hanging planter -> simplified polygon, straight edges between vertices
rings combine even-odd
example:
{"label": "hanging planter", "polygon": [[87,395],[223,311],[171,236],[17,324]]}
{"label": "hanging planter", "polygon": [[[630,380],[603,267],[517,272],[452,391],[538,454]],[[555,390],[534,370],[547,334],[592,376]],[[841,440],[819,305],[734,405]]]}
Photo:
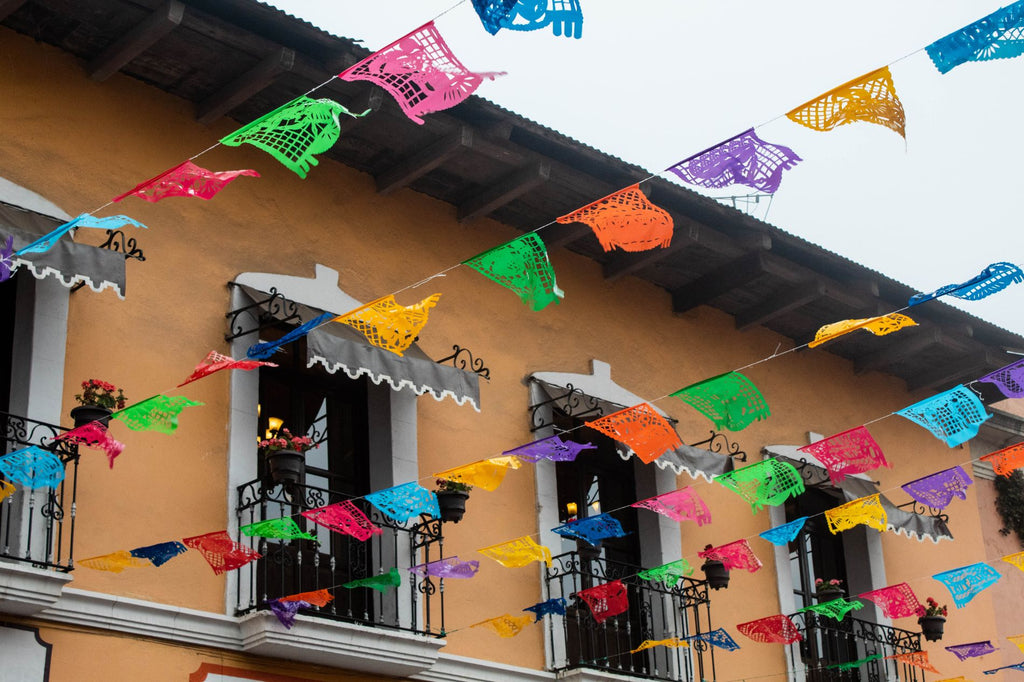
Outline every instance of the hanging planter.
{"label": "hanging planter", "polygon": [[815,580],[815,591],[814,595],[820,603],[834,600],[845,596],[845,591],[842,586],[844,582],[840,579],[834,579],[824,580],[820,578]]}
{"label": "hanging planter", "polygon": [[292,484],[304,482],[305,466],[305,452],[313,446],[311,438],[294,436],[288,429],[282,427],[275,437],[259,441],[258,450],[264,461],[266,477],[275,484]]}
{"label": "hanging planter", "polygon": [[76,428],[98,420],[105,427],[109,425],[109,419],[114,409],[122,410],[126,407],[127,399],[122,390],[111,383],[95,379],[89,379],[81,383],[82,393],[76,394],[75,399],[80,404],[69,412]]}
{"label": "hanging planter", "polygon": [[728,587],[730,579],[730,571],[725,566],[723,562],[718,560],[706,560],[701,568],[705,575],[705,579],[710,587],[715,590],[723,589]]}
{"label": "hanging planter", "polygon": [[462,482],[439,478],[436,482],[438,487],[435,493],[437,497],[442,522],[451,522],[458,523],[464,516],[471,486]]}
{"label": "hanging planter", "polygon": [[942,639],[944,632],[944,625],[947,619],[942,616],[923,616],[918,619],[922,634],[927,641],[938,641]]}

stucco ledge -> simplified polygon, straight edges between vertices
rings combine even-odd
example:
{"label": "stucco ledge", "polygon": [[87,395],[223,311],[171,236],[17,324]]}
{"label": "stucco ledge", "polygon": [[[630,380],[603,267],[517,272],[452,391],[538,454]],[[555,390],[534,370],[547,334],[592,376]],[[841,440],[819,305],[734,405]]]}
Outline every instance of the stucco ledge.
{"label": "stucco ledge", "polygon": [[38,568],[23,564],[0,562],[0,613],[22,616],[32,616],[50,607],[58,601],[65,585],[72,580],[72,576],[68,573]]}

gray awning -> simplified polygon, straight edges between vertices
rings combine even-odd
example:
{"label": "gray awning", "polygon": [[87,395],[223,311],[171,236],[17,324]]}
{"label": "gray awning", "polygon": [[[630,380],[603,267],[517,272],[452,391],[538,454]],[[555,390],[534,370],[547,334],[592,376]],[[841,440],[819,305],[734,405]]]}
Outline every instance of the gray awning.
{"label": "gray awning", "polygon": [[[64,286],[70,288],[80,283],[87,285],[93,290],[99,292],[110,287],[123,299],[125,290],[125,259],[122,253],[77,243],[65,237],[58,240],[46,253],[32,253],[14,257],[13,264],[18,269],[27,269],[38,279],[54,277]],[[39,238],[44,232],[35,233],[11,227],[5,215],[0,215],[0,246],[6,245],[9,236],[14,236],[13,247],[16,251]],[[62,223],[56,222],[49,229],[54,229]]]}

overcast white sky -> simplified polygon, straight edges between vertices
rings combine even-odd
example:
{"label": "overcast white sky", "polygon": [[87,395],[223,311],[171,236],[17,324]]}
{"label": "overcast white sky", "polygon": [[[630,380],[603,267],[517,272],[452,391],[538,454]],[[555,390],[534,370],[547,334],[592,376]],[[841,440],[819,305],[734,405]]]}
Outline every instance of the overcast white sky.
{"label": "overcast white sky", "polygon": [[[463,2],[437,20],[437,27],[460,60],[476,71],[507,71],[509,75],[483,84],[477,94],[567,135],[655,172],[755,125],[761,138],[791,147],[805,160],[786,174],[766,216],[763,202],[755,216],[923,291],[968,279],[995,261],[1024,262],[1024,232],[1018,226],[1018,193],[1024,173],[1024,138],[1020,127],[1024,58],[965,64],[942,76],[932,65],[922,47],[1006,4],[997,0],[863,0],[853,3],[830,0],[631,0],[580,0],[584,13],[583,39],[556,37],[547,29],[525,33],[504,30],[492,37],[482,28],[469,0]],[[889,63],[907,116],[907,142],[887,128],[859,123],[821,134],[786,120],[785,112],[834,87]],[[452,7],[456,0],[382,0],[375,2],[304,0],[273,0],[272,4],[340,36],[361,40],[374,51]],[[1024,335],[1024,285],[1018,284],[983,301],[958,304],[966,311]],[[747,194],[751,190],[738,186],[720,194]]]}

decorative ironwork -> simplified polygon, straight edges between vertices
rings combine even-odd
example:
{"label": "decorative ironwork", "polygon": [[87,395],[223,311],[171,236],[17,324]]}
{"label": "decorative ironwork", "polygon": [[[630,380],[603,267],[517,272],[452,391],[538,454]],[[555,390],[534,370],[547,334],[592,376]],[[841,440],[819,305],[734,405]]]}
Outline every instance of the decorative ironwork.
{"label": "decorative ironwork", "polygon": [[439,365],[450,361],[453,366],[459,369],[475,372],[481,377],[489,381],[490,379],[490,370],[484,364],[483,360],[474,356],[470,350],[455,344],[453,347],[453,353],[437,361]]}
{"label": "decorative ironwork", "polygon": [[897,506],[897,508],[905,510],[915,514],[933,517],[945,523],[949,522],[949,516],[940,509],[923,504],[914,499],[908,502]]}
{"label": "decorative ironwork", "polygon": [[739,444],[730,440],[726,434],[711,429],[709,438],[701,441],[689,444],[693,447],[696,447],[716,453],[723,454],[743,462],[747,462],[747,453],[739,448]]}
{"label": "decorative ironwork", "polygon": [[530,406],[531,420],[531,432],[535,432],[543,428],[553,425],[553,421],[544,421],[543,408],[550,406],[561,411],[565,416],[579,419],[600,417],[604,415],[604,409],[600,400],[587,394],[581,389],[575,387],[570,383],[564,387],[565,392]]}
{"label": "decorative ironwork", "polygon": [[106,249],[123,254],[126,260],[130,258],[144,262],[146,258],[135,237],[126,237],[123,231],[119,230],[110,230],[106,230],[107,238],[98,248]]}
{"label": "decorative ironwork", "polygon": [[[289,323],[302,324],[302,319],[299,313],[299,305],[279,293],[276,288],[272,287],[267,298],[258,301],[229,312],[225,316],[229,321],[229,333],[225,335],[225,340],[230,341],[241,336],[258,331],[279,323]],[[250,328],[243,325],[240,318],[244,315],[252,319],[255,326]],[[238,286],[231,282],[231,286]]]}

